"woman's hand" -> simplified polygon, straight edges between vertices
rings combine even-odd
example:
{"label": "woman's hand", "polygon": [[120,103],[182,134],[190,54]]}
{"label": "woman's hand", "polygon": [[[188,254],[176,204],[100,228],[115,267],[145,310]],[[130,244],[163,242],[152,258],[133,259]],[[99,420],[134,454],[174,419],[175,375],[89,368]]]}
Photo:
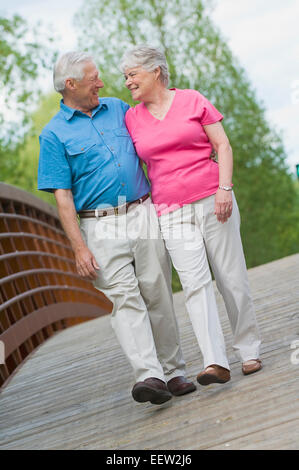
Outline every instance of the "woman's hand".
{"label": "woman's hand", "polygon": [[[219,184],[225,186],[231,186],[233,167],[233,158],[231,146],[220,121],[216,123],[204,126],[207,136],[218,155],[219,177]],[[222,223],[226,222],[232,213],[232,192],[221,189],[218,189],[216,193],[215,202],[215,213],[218,220]]]}
{"label": "woman's hand", "polygon": [[221,189],[218,189],[215,196],[215,213],[217,217],[218,221],[222,222],[220,223],[225,223],[231,215],[232,213],[232,192]]}

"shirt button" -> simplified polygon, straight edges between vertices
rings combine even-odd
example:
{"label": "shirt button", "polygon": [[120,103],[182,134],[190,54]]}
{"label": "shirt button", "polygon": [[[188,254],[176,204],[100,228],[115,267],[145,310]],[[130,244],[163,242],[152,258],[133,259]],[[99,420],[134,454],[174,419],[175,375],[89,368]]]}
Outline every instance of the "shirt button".
{"label": "shirt button", "polygon": [[126,185],[124,183],[120,183],[122,184],[120,185],[124,187]]}
{"label": "shirt button", "polygon": [[99,134],[104,135],[104,133],[102,132]]}
{"label": "shirt button", "polygon": [[118,168],[119,167],[122,165],[118,164]]}

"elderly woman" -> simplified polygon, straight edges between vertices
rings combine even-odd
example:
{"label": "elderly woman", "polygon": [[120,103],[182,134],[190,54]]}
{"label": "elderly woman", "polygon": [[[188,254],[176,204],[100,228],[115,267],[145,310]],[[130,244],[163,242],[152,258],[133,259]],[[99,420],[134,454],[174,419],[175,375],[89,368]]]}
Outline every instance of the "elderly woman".
{"label": "elderly woman", "polygon": [[[262,366],[259,356],[260,340],[256,319],[248,282],[246,267],[240,234],[240,218],[237,204],[232,188],[233,159],[231,146],[220,121],[224,118],[219,111],[198,91],[187,89],[167,88],[169,75],[165,55],[158,50],[147,46],[137,46],[123,56],[121,68],[124,73],[127,87],[131,92],[133,100],[141,102],[126,112],[126,124],[140,158],[146,163],[152,192],[152,198],[158,214],[162,233],[174,266],[178,273],[185,295],[186,305],[204,361],[204,370],[196,377],[199,384],[224,383],[231,379],[221,327],[219,320],[208,261],[213,271],[217,286],[224,299],[233,334],[233,347],[242,363],[242,370],[245,375],[258,371]],[[218,163],[210,157],[213,147],[218,155]]]}

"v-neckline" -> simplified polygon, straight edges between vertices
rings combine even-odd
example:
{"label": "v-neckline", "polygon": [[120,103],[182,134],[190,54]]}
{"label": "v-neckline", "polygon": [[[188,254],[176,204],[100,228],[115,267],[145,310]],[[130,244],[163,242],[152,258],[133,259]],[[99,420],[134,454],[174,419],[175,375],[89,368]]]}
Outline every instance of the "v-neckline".
{"label": "v-neckline", "polygon": [[151,118],[160,123],[164,122],[168,116],[173,107],[175,99],[176,99],[177,94],[177,90],[176,88],[172,88],[168,90],[176,91],[175,92],[172,101],[168,110],[163,118],[164,119],[159,119],[154,116],[148,109],[145,105],[143,102],[143,104],[146,111]]}

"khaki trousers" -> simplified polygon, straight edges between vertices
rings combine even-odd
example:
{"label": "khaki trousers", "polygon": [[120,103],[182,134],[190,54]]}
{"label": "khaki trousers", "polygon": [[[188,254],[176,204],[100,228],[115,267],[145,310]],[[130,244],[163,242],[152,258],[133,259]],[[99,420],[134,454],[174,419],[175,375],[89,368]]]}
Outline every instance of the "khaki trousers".
{"label": "khaki trousers", "polygon": [[133,369],[136,381],[142,381],[150,377],[154,377],[167,381],[174,377],[185,375],[185,363],[183,359],[174,309],[171,285],[171,262],[161,235],[157,216],[154,207],[148,198],[143,204],[131,206],[126,214],[122,215],[87,219],[81,219],[81,233],[87,245],[95,257],[100,268],[98,277],[94,284],[101,291],[113,302],[113,310],[111,316],[111,323],[120,344]]}
{"label": "khaki trousers", "polygon": [[226,356],[223,336],[216,304],[208,261],[209,261],[216,280],[216,284],[223,297],[233,333],[233,347],[238,357],[242,362],[259,357],[260,339],[255,313],[251,296],[240,233],[240,216],[236,200],[233,193],[233,209],[232,216],[222,225],[214,213],[215,195],[200,200],[182,207],[168,214],[160,216],[159,220],[162,234],[185,293],[186,305],[198,343],[203,355],[205,367],[214,363],[229,368]]}

